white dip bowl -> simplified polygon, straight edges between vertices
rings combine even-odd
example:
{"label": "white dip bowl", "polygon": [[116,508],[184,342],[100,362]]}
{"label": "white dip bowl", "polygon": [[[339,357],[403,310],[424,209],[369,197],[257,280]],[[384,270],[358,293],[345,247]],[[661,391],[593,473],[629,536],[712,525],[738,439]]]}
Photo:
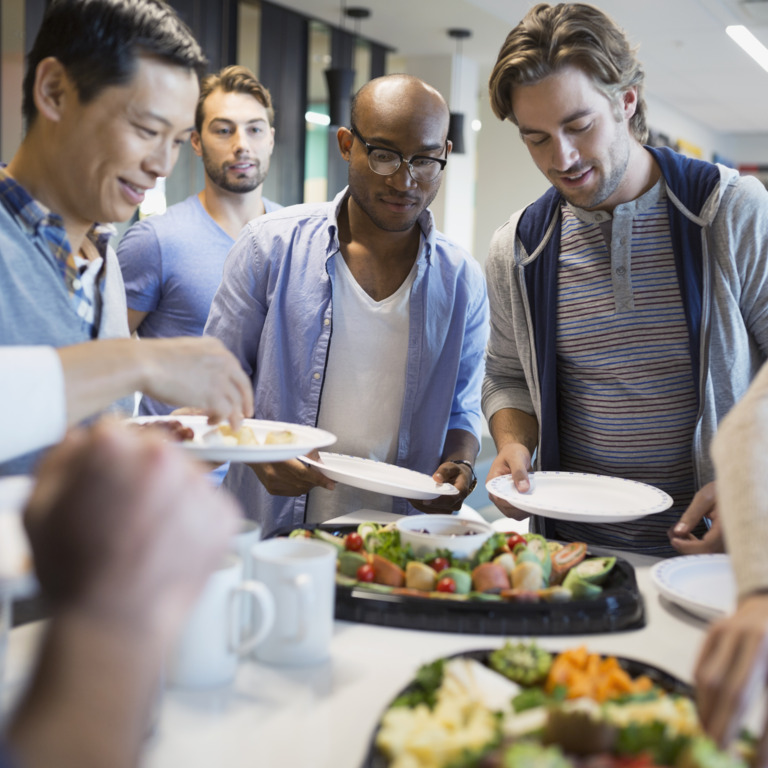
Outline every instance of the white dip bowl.
{"label": "white dip bowl", "polygon": [[439,550],[449,550],[455,557],[467,559],[472,557],[495,531],[488,523],[460,518],[449,514],[420,514],[422,515],[405,516],[397,521],[396,526],[400,533],[400,539],[403,544],[410,544],[416,557],[423,557]]}

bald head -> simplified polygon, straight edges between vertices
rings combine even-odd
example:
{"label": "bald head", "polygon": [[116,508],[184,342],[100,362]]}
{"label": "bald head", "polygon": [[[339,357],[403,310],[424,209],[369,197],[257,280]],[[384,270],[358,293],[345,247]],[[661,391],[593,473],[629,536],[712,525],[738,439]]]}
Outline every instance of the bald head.
{"label": "bald head", "polygon": [[418,78],[407,74],[393,74],[374,79],[362,86],[353,98],[351,108],[351,121],[353,126],[358,126],[363,123],[383,124],[390,128],[409,131],[423,128],[424,120],[429,121],[442,135],[442,143],[446,139],[449,122],[449,109],[442,95],[434,88]]}

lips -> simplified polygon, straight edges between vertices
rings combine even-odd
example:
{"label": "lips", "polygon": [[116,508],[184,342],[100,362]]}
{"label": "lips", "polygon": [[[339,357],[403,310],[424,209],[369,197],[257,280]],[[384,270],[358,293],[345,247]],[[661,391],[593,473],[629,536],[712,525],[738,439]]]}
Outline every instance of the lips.
{"label": "lips", "polygon": [[123,179],[118,179],[121,185],[125,195],[130,201],[132,205],[139,205],[143,202],[147,188],[133,184]]}
{"label": "lips", "polygon": [[391,196],[387,197],[382,197],[381,202],[394,211],[401,212],[408,211],[418,204],[419,200],[409,197],[394,197]]}
{"label": "lips", "polygon": [[590,179],[593,172],[593,168],[588,168],[565,174],[558,174],[559,179],[565,186],[578,186],[584,183],[589,179]]}
{"label": "lips", "polygon": [[253,169],[257,166],[252,162],[237,162],[239,163],[232,164],[228,166],[228,170],[233,171],[237,173],[243,173]]}

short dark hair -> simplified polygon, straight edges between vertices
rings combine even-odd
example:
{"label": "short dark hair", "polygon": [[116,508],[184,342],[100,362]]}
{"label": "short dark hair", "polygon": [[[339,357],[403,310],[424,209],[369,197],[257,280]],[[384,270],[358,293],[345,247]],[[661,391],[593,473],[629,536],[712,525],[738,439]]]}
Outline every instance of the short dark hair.
{"label": "short dark hair", "polygon": [[201,133],[204,117],[204,105],[207,98],[216,90],[221,90],[226,93],[239,93],[251,96],[265,108],[270,126],[274,124],[274,110],[269,90],[262,84],[248,68],[238,65],[230,65],[215,73],[207,75],[202,81],[195,114],[195,125],[197,132]]}
{"label": "short dark hair", "polygon": [[568,66],[579,68],[591,78],[595,86],[614,104],[617,96],[631,87],[636,87],[638,95],[636,111],[630,121],[630,127],[636,139],[643,142],[647,139],[646,106],[643,96],[644,71],[623,30],[608,16],[598,8],[582,3],[562,3],[552,6],[546,3],[540,3],[530,9],[524,18],[509,34],[499,53],[489,81],[490,100],[493,111],[500,120],[508,119],[516,123],[512,108],[512,91],[515,86],[532,85]]}
{"label": "short dark hair", "polygon": [[105,88],[128,83],[135,74],[138,55],[147,54],[194,71],[199,78],[205,71],[206,59],[191,31],[164,0],[54,0],[47,9],[32,48],[27,57],[27,70],[24,78],[22,111],[29,127],[37,116],[33,93],[37,66],[45,58],[54,57],[63,65],[76,88],[81,102],[86,103],[92,100]]}

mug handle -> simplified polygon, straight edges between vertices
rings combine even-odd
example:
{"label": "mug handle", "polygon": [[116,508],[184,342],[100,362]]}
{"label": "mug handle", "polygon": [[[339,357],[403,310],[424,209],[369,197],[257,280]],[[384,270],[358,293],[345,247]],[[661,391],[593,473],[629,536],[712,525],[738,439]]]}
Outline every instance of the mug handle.
{"label": "mug handle", "polygon": [[[231,591],[229,606],[229,650],[241,656],[247,654],[264,641],[275,623],[275,603],[272,594],[262,582],[245,581]],[[255,610],[251,614],[251,619],[247,634],[243,639],[242,635],[240,603],[244,599],[249,599],[254,609],[258,605],[261,616],[261,623],[258,628],[254,618]]]}

